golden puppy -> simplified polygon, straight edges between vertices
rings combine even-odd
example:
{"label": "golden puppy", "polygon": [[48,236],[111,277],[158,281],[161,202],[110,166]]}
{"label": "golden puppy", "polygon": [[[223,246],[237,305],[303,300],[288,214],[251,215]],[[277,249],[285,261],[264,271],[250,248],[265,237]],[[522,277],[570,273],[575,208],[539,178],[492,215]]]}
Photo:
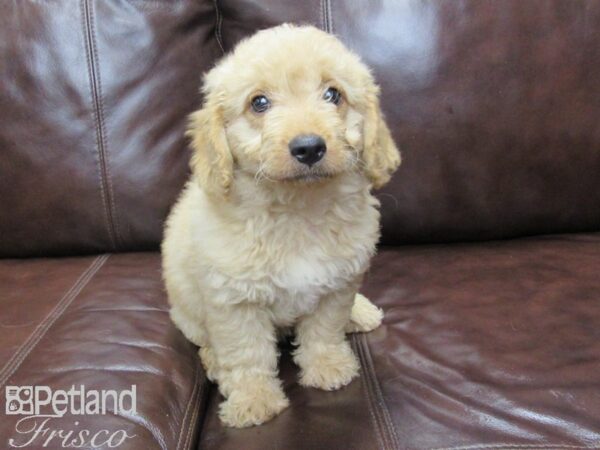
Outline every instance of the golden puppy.
{"label": "golden puppy", "polygon": [[191,116],[189,133],[194,151],[191,162],[193,174],[168,219],[162,248],[164,276],[173,320],[189,340],[200,346],[199,354],[209,379],[215,381],[226,400],[220,405],[220,417],[227,426],[242,427],[263,423],[289,405],[277,375],[277,330],[295,326],[295,362],[301,367],[300,384],[332,391],[349,383],[358,373],[359,365],[345,337],[345,331],[368,331],[378,326],[383,313],[357,292],[379,237],[378,203],[369,190],[385,184],[401,159],[381,114],[378,99],[379,90],[368,68],[336,38],[315,28],[285,25],[265,30],[244,41],[204,77],[205,106]]}

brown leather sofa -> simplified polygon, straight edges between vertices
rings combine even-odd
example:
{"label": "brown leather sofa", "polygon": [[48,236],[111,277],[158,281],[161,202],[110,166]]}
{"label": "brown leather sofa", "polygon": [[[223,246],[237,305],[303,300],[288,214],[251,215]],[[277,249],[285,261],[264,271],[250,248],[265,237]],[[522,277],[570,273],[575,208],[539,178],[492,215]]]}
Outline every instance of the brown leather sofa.
{"label": "brown leather sofa", "polygon": [[[0,2],[0,256],[0,408],[7,402],[6,386],[48,386],[56,390],[82,385],[87,389],[137,389],[136,414],[68,415],[48,421],[46,434],[23,448],[38,449],[58,429],[46,448],[60,448],[67,431],[123,431],[131,435],[117,449],[569,449],[600,448],[600,233],[600,49],[600,2],[579,0],[217,0],[7,0]],[[380,194],[383,217],[383,242],[363,291],[386,312],[384,325],[372,333],[350,337],[362,364],[361,377],[339,392],[328,393],[300,387],[286,347],[280,369],[292,406],[264,426],[241,430],[223,429],[215,415],[220,396],[203,374],[195,350],[169,321],[158,252],[163,220],[187,176],[189,152],[183,134],[187,114],[200,104],[199,76],[246,34],[286,21],[312,23],[339,36],[371,65],[383,90],[383,106],[405,161],[391,183]],[[0,412],[0,449],[27,443],[33,432],[17,425],[22,416]],[[110,448],[105,438],[84,448]]]}

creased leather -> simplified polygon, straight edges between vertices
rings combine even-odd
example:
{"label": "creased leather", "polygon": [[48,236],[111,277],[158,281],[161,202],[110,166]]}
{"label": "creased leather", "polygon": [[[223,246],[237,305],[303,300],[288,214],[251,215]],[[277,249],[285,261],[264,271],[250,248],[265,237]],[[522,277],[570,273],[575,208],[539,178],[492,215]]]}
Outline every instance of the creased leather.
{"label": "creased leather", "polygon": [[184,135],[187,115],[201,104],[199,89],[201,76],[221,54],[214,37],[215,11],[212,1],[181,0],[171,1],[62,0],[42,1],[23,0],[15,2],[0,2],[0,173],[0,256],[60,255],[157,248],[161,238],[163,221],[188,176],[189,151]]}
{"label": "creased leather", "polygon": [[600,447],[600,402],[596,391],[600,381],[600,277],[600,234],[553,236],[487,243],[400,247],[380,251],[366,280],[364,293],[384,308],[384,326],[367,335],[375,372],[402,449],[420,449],[497,446],[504,448],[533,445],[537,448]]}
{"label": "creased leather", "polygon": [[219,7],[223,17],[221,31],[225,50],[230,50],[239,40],[259,29],[287,22],[314,24],[335,34],[370,65],[382,89],[382,106],[394,137],[401,150],[404,161],[391,182],[378,195],[382,204],[383,243],[390,244],[496,239],[547,233],[600,230],[600,138],[595,125],[600,109],[596,94],[600,89],[600,78],[593,75],[600,62],[600,3],[572,0],[433,0],[413,1],[329,0],[294,2],[242,0],[219,0]]}
{"label": "creased leather", "polygon": [[[0,260],[0,346],[3,368],[15,353],[20,361],[9,373],[5,385],[28,386],[49,386],[55,390],[84,385],[87,390],[128,389],[135,383],[137,390],[137,412],[136,416],[100,415],[67,415],[51,420],[50,430],[78,430],[87,429],[93,432],[126,430],[129,435],[136,435],[117,448],[125,450],[151,449],[180,450],[194,448],[204,415],[206,398],[209,387],[197,355],[197,351],[171,323],[160,273],[160,256],[156,253],[130,253],[99,257],[16,260]],[[27,442],[28,434],[18,434],[15,430],[16,421],[23,416],[4,414],[5,390],[1,385],[0,448],[8,448],[8,438],[15,438],[17,443]],[[47,448],[60,448],[60,439],[56,438]],[[37,339],[31,339],[42,325],[45,332]],[[59,311],[55,308],[65,297],[69,300]],[[33,445],[24,448],[43,448],[40,438]]]}

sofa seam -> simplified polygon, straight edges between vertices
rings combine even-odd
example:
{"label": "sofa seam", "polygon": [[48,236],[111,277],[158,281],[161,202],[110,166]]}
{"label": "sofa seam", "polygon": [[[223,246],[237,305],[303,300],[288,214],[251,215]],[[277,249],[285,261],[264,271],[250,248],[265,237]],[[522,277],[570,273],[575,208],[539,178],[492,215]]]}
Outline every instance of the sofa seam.
{"label": "sofa seam", "polygon": [[224,56],[225,52],[226,54],[224,47],[222,39],[222,29],[223,17],[221,13],[220,9],[218,5],[218,0],[212,0],[215,8],[216,17],[215,30],[214,34],[217,42]]}
{"label": "sofa seam", "polygon": [[393,449],[400,449],[399,440],[380,387],[375,370],[366,337],[364,333],[359,333],[356,338],[360,355],[364,368],[365,379],[370,398],[373,403],[372,407],[376,414],[382,435],[387,447]]}
{"label": "sofa seam", "polygon": [[324,18],[324,14],[323,12],[324,6],[323,1],[325,0],[320,0],[319,16],[320,24],[320,28],[324,31],[326,31],[326,27]]}
{"label": "sofa seam", "polygon": [[202,430],[204,429],[207,419],[208,414],[207,413],[209,407],[210,401],[210,396],[213,390],[213,385],[204,374],[204,381],[201,387],[199,398],[198,403],[199,401],[198,415],[199,417],[197,422],[198,432],[198,438],[200,441]]}
{"label": "sofa seam", "polygon": [[189,439],[189,436],[193,427],[192,419],[193,419],[194,413],[192,413],[192,417],[190,420],[190,426],[186,428],[187,433],[184,442],[182,439],[184,432],[185,426],[188,420],[188,415],[191,407],[199,390],[199,365],[197,360],[194,365],[194,386],[189,400],[185,410],[179,435],[177,442],[176,449],[179,450],[187,447]]}
{"label": "sofa seam", "polygon": [[331,34],[335,34],[332,10],[332,4],[333,0],[326,0],[326,4],[328,9],[327,14],[329,27],[329,31]]}
{"label": "sofa seam", "polygon": [[[193,437],[198,427],[197,419],[200,410],[202,394],[205,385],[200,385],[197,390],[196,397],[194,401],[196,403],[196,407],[190,420],[190,425],[188,435],[186,439],[185,445],[185,449],[192,449],[192,443]],[[196,371],[198,375],[197,380],[198,385],[199,383],[199,375],[201,371],[200,366],[200,360],[201,359],[197,358],[196,367]]]}
{"label": "sofa seam", "polygon": [[374,365],[368,344],[367,340],[366,335],[362,334],[362,339],[364,343],[363,349],[368,358],[369,364],[371,368],[373,386],[375,389],[376,396],[379,398],[381,407],[382,414],[388,427],[388,430],[391,431],[391,435],[395,448],[400,448],[398,436],[390,415],[389,410],[383,396],[379,382],[377,378],[375,369]]}
{"label": "sofa seam", "polygon": [[[365,395],[367,402],[367,407],[372,423],[378,443],[379,448],[383,450],[387,450],[387,445],[382,435],[381,431],[381,427],[378,419],[374,411],[373,403],[367,382],[364,375],[360,377],[361,379],[361,383],[365,391]],[[363,360],[363,356],[358,344],[357,339],[355,334],[352,334],[352,340],[353,346],[355,350],[358,355],[360,363],[364,373],[365,364]]]}
{"label": "sofa seam", "polygon": [[193,433],[194,434],[193,430],[195,430],[196,426],[196,420],[197,416],[198,408],[195,408],[190,419],[189,425],[188,426],[188,430],[184,444],[184,449],[190,449],[191,447],[190,442],[191,444],[192,437]]}
{"label": "sofa seam", "polygon": [[86,55],[88,64],[88,74],[91,94],[98,161],[98,168],[100,180],[100,188],[106,223],[109,236],[113,250],[117,250],[120,243],[120,230],[117,222],[115,201],[112,180],[110,172],[109,155],[106,139],[104,112],[104,103],[99,68],[99,60],[95,34],[94,22],[95,18],[93,8],[89,0],[81,0],[82,8]]}
{"label": "sofa seam", "polygon": [[198,416],[200,409],[200,404],[201,406],[200,400],[203,388],[202,385],[197,391],[195,402],[197,406],[194,410],[192,417],[191,416],[189,431],[187,439],[186,437],[185,449],[192,449],[192,441],[198,427],[199,426],[197,422]]}
{"label": "sofa seam", "polygon": [[83,289],[95,275],[108,259],[110,255],[103,255],[95,258],[89,266],[63,295],[59,301],[21,346],[5,366],[2,370],[3,374],[0,377],[0,386],[1,388],[18,369],[27,357],[39,343],[53,325],[64,313]]}
{"label": "sofa seam", "polygon": [[329,33],[331,31],[329,13],[329,0],[320,0],[320,14],[321,26],[324,31]]}
{"label": "sofa seam", "polygon": [[[84,45],[87,63],[88,80],[90,87],[90,97],[93,110],[96,146],[98,147],[98,135],[95,116],[96,112],[94,105],[93,74],[91,70],[90,55],[90,50],[88,44],[87,21],[87,0],[81,0],[80,3],[82,19],[82,24],[84,39]],[[111,228],[110,219],[110,213],[108,210],[108,205],[106,199],[105,187],[103,181],[101,162],[99,152],[98,154],[97,165],[98,175],[100,183],[100,187],[101,201],[104,212],[105,223],[110,242],[112,249],[116,248],[115,238]]]}
{"label": "sofa seam", "polygon": [[376,405],[376,401],[373,397],[372,390],[370,384],[370,377],[369,368],[360,341],[359,342],[360,337],[358,333],[353,333],[351,337],[354,350],[358,356],[362,370],[361,380],[364,390],[367,403],[367,408],[369,412],[377,440],[381,449],[386,450],[393,448],[393,447],[385,433],[385,427],[382,423],[382,420],[379,416]]}
{"label": "sofa seam", "polygon": [[102,147],[104,158],[105,176],[108,187],[108,193],[111,209],[111,218],[115,235],[117,249],[120,245],[122,240],[119,223],[111,171],[109,146],[107,141],[105,121],[105,108],[104,97],[102,93],[102,79],[100,75],[100,61],[96,38],[94,8],[89,8],[90,18],[89,24],[91,33],[91,39],[94,60],[95,62],[96,74],[95,78],[97,83],[97,96],[99,100],[98,118],[99,124],[99,130],[101,131]]}
{"label": "sofa seam", "polygon": [[391,433],[392,442],[395,448],[400,448],[400,445],[398,436],[382,392],[376,373],[366,336],[363,333],[362,338],[364,344],[363,349],[367,357],[371,370],[373,386],[374,387],[376,396],[380,402],[382,414],[388,429]]}
{"label": "sofa seam", "polygon": [[383,446],[386,450],[398,448],[392,444],[389,435],[386,431],[385,421],[382,417],[380,409],[378,408],[377,401],[371,382],[371,368],[369,363],[366,359],[366,356],[359,337],[357,337],[358,341],[359,349],[365,370],[365,388],[368,395],[369,405],[374,417],[378,432],[381,437],[381,441],[383,442]]}

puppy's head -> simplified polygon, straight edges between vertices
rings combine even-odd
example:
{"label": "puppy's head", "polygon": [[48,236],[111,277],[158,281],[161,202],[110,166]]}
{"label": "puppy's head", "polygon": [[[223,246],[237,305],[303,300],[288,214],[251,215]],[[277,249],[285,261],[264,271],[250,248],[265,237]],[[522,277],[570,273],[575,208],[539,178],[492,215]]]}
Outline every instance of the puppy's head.
{"label": "puppy's head", "polygon": [[234,168],[269,183],[322,182],[348,171],[362,171],[376,188],[386,183],[400,162],[400,156],[382,116],[379,104],[379,90],[368,68],[336,38],[313,27],[282,26],[262,31],[238,45],[235,50],[205,76],[203,91],[206,99],[203,108],[192,114],[188,135],[192,138],[193,155],[191,164],[194,175],[205,191],[210,194],[225,196],[234,182]]}

